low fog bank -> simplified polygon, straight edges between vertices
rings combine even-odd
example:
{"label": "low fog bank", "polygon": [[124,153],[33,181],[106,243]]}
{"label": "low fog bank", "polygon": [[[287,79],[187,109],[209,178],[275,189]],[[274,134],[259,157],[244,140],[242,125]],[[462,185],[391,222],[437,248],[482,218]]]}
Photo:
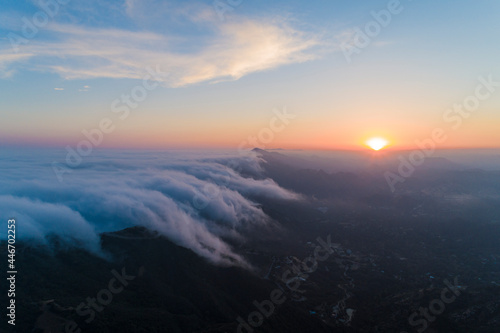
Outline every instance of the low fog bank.
{"label": "low fog bank", "polygon": [[65,164],[65,151],[44,149],[38,150],[21,149],[17,150],[2,150],[0,165],[0,218],[5,225],[10,217],[17,220],[17,239],[47,244],[49,237],[56,235],[71,245],[80,246],[94,253],[100,253],[100,233],[115,231],[134,226],[143,226],[160,233],[177,244],[188,248],[217,264],[247,266],[245,260],[233,251],[227,240],[244,240],[246,232],[255,228],[265,228],[274,222],[263,211],[254,199],[261,198],[295,201],[299,196],[280,187],[272,179],[267,179],[262,175],[261,160],[254,152],[243,155],[233,152],[166,151],[168,152],[102,150],[85,157],[79,165],[72,167]]}

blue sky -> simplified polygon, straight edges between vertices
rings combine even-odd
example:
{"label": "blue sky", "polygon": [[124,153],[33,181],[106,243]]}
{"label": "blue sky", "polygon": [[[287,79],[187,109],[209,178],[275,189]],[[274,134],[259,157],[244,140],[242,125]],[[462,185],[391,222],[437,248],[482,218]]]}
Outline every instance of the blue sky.
{"label": "blue sky", "polygon": [[[54,4],[55,0],[40,1],[3,1],[0,7],[0,91],[2,119],[0,126],[0,142],[5,145],[19,144],[70,145],[81,139],[82,130],[95,127],[103,117],[109,116],[112,102],[141,83],[149,71],[145,68],[161,69],[161,85],[148,93],[126,121],[116,123],[116,130],[105,138],[104,146],[126,147],[235,146],[267,125],[274,109],[286,106],[298,119],[276,136],[270,146],[335,149],[356,147],[368,135],[385,135],[400,147],[410,147],[416,139],[423,139],[434,127],[442,125],[442,113],[455,103],[460,102],[474,91],[479,76],[500,78],[498,32],[500,28],[500,3],[493,1],[474,2],[456,1],[401,1],[389,24],[348,62],[342,51],[343,43],[352,42],[357,28],[364,29],[366,24],[374,20],[371,13],[387,9],[391,1],[242,1],[237,7],[229,4],[222,20],[212,1],[160,1],[156,0],[98,1],[70,1],[50,7],[54,14],[15,51],[12,46],[13,34],[24,39],[23,25],[44,13],[43,3]],[[499,120],[500,92],[480,104],[480,108],[446,144],[452,147],[498,146],[497,124]]]}

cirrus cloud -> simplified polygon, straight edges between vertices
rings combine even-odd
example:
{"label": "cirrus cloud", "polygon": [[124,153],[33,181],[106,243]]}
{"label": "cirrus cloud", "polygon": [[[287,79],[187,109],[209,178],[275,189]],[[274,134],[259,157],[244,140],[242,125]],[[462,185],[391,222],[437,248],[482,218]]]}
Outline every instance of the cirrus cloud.
{"label": "cirrus cloud", "polygon": [[[219,22],[213,9],[205,4],[175,4],[150,0],[145,3],[127,0],[123,6],[123,19],[134,22],[133,29],[123,29],[120,25],[112,26],[88,27],[81,22],[71,23],[62,23],[55,21],[44,27],[45,37],[40,36],[21,46],[24,56],[8,55],[9,62],[3,61],[4,70],[20,68],[55,73],[66,79],[119,78],[142,79],[147,72],[146,67],[159,68],[165,73],[169,73],[164,82],[166,86],[175,87],[184,86],[203,82],[217,82],[225,80],[236,80],[248,74],[275,68],[280,66],[312,60],[318,57],[317,47],[323,43],[317,34],[298,30],[291,25],[289,21],[283,18],[245,18],[241,17],[225,22]],[[204,31],[200,34],[192,34],[190,30]],[[2,52],[8,54],[10,48],[6,47]],[[26,58],[30,60],[22,63],[17,61]]]}

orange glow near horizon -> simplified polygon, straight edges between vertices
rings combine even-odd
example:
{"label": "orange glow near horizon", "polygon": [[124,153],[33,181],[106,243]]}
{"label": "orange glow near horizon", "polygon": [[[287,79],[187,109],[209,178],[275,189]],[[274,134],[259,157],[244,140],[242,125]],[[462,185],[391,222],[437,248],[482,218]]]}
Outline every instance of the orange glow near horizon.
{"label": "orange glow near horizon", "polygon": [[[319,128],[315,124],[304,128],[294,124],[282,132],[273,133],[272,140],[260,134],[265,125],[247,124],[231,128],[228,124],[190,124],[191,128],[187,131],[185,126],[175,128],[171,123],[159,122],[155,124],[135,122],[124,124],[118,128],[112,133],[106,134],[100,148],[138,149],[237,149],[241,146],[245,149],[257,147],[265,149],[273,149],[337,151],[370,151],[378,155],[383,151],[391,152],[418,149],[418,143],[429,139],[432,131],[425,128],[402,128],[389,123],[385,126],[374,126],[370,129],[359,127],[341,127],[333,132],[331,124],[326,124]],[[0,135],[1,144],[8,146],[64,147],[68,145],[76,149],[77,143],[88,139],[75,128],[70,130],[56,129],[49,135],[19,130],[16,134],[7,132]],[[458,135],[449,130],[444,133],[450,138],[441,144],[436,144],[436,150],[463,149],[499,149],[498,140],[492,140],[498,133],[487,127],[481,127],[481,134],[474,128],[464,128]],[[139,124],[141,125],[139,129],[135,128]],[[144,128],[150,129],[145,133]],[[467,144],[463,144],[465,137]]]}

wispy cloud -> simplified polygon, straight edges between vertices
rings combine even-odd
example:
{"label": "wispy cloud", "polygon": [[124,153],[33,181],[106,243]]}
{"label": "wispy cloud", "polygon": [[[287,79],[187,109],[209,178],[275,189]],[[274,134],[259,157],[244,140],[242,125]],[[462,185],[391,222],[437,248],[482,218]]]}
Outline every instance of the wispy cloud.
{"label": "wispy cloud", "polygon": [[[90,29],[82,27],[55,25],[50,28],[53,32],[58,32],[60,39],[54,42],[37,42],[29,46],[30,54],[38,58],[37,69],[54,72],[67,79],[112,78],[126,78],[139,79],[143,77],[147,66],[155,68],[159,66],[163,72],[170,72],[167,84],[173,86],[180,86],[207,81],[238,79],[247,74],[280,66],[314,59],[316,55],[307,51],[317,45],[318,41],[284,24],[273,24],[248,20],[244,22],[228,24],[218,28],[218,32],[204,49],[186,54],[175,51],[169,37],[154,33],[134,32],[110,29]],[[11,63],[22,57],[11,58]]]}
{"label": "wispy cloud", "polygon": [[[117,78],[141,79],[146,71],[146,67],[158,68],[170,74],[164,84],[171,86],[182,86],[204,82],[215,82],[223,80],[236,80],[248,74],[271,69],[284,65],[308,61],[319,57],[314,49],[322,43],[317,35],[298,30],[291,25],[285,19],[243,18],[222,23],[216,18],[214,13],[205,6],[186,5],[175,5],[175,12],[187,22],[190,29],[202,30],[202,34],[192,34],[171,29],[159,32],[147,27],[134,31],[115,28],[92,28],[81,25],[52,23],[45,28],[52,38],[44,40],[38,38],[23,46],[24,56],[4,54],[5,60],[0,53],[0,65],[10,69],[21,65],[18,61],[30,57],[37,60],[23,64],[22,68],[55,73],[66,79]],[[129,0],[124,3],[124,12],[133,20],[141,22],[147,17],[154,21],[155,14],[141,2]],[[153,7],[157,13],[165,13],[172,6],[167,2],[147,1],[153,3],[159,8]]]}
{"label": "wispy cloud", "polygon": [[0,78],[4,78],[9,77],[13,75],[15,71],[15,69],[11,67],[12,64],[25,61],[34,55],[30,53],[9,53],[0,51]]}

